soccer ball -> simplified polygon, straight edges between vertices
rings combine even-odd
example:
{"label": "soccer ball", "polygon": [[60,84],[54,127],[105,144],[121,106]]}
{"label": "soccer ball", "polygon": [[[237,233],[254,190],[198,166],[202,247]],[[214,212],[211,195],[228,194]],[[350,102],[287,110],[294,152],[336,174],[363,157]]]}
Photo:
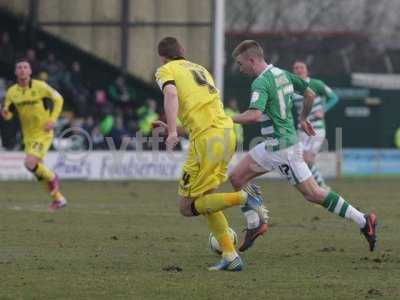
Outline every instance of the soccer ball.
{"label": "soccer ball", "polygon": [[[222,252],[219,244],[217,240],[212,233],[210,233],[209,238],[209,246],[212,252],[213,252],[220,255]],[[228,229],[230,237],[233,241],[235,247],[236,247],[238,242],[238,238],[236,232],[231,228]]]}

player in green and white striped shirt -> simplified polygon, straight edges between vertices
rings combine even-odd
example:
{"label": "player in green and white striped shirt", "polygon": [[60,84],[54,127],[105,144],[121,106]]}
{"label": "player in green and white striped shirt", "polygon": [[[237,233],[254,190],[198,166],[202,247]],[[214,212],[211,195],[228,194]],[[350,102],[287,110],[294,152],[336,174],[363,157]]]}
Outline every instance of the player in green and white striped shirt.
{"label": "player in green and white striped shirt", "polygon": [[[293,96],[295,92],[304,96],[304,101],[300,119],[300,126],[308,136],[316,135],[311,123],[307,119],[312,110],[313,102],[316,96],[314,92],[309,88],[309,84],[296,75],[266,63],[263,50],[256,41],[248,40],[241,43],[236,47],[232,55],[240,67],[240,71],[245,74],[256,77],[251,86],[251,98],[248,110],[233,117],[233,121],[240,124],[261,123],[261,133],[264,138],[264,142],[260,143],[249,151],[234,169],[230,176],[230,180],[233,187],[238,191],[252,179],[275,169],[300,191],[306,200],[323,206],[330,212],[355,222],[369,243],[370,252],[374,250],[376,239],[375,229],[376,225],[376,216],[373,212],[367,216],[348,203],[345,199],[333,191],[320,187],[313,177],[303,157],[302,143],[298,142],[292,113]],[[254,224],[254,220],[251,220],[253,226],[247,228],[244,244],[238,250],[243,251],[252,245],[256,237],[260,235],[259,230]],[[246,216],[249,225],[250,214]],[[247,212],[252,210],[246,209]]]}
{"label": "player in green and white striped shirt", "polygon": [[[325,140],[326,132],[326,128],[324,116],[326,112],[336,105],[338,101],[337,95],[323,81],[311,78],[309,76],[308,68],[305,62],[298,60],[293,64],[293,72],[308,83],[310,88],[314,91],[317,97],[315,99],[308,119],[313,126],[316,132],[316,136],[308,136],[301,128],[299,124],[298,129],[298,134],[300,142],[303,144],[303,156],[312,173],[314,178],[320,186],[327,187],[323,178],[316,164],[316,157],[322,146]],[[303,97],[296,94],[293,99],[295,107],[300,117],[303,106]]]}

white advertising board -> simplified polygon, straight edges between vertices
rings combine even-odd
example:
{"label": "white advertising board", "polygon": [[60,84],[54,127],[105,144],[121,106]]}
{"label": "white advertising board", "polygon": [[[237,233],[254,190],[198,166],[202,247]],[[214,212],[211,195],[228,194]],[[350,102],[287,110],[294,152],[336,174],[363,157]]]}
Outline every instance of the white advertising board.
{"label": "white advertising board", "polygon": [[[177,180],[181,175],[181,169],[185,159],[185,152],[174,152],[172,153],[151,151],[147,152],[123,151],[94,151],[92,152],[64,153],[60,152],[49,152],[45,159],[45,164],[57,173],[61,179],[107,180]],[[33,179],[33,176],[23,166],[24,152],[0,152],[0,180],[24,180]],[[319,157],[318,161],[323,174],[327,177],[336,177],[336,157],[334,153],[322,153]],[[230,168],[232,168],[245,153],[237,153],[231,162]],[[263,177],[276,178],[280,177],[278,173],[274,172]]]}

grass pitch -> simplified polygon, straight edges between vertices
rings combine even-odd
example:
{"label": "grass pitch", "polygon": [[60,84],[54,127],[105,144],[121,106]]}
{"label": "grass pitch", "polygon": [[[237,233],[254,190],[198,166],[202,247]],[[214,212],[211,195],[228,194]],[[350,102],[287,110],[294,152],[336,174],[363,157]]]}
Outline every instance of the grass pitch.
{"label": "grass pitch", "polygon": [[[241,273],[209,272],[205,268],[219,259],[208,248],[208,231],[202,218],[185,218],[178,215],[176,196],[176,182],[64,182],[63,189],[69,200],[69,206],[63,211],[53,214],[47,213],[48,198],[36,182],[0,182],[0,299],[254,299],[400,299],[400,187],[398,178],[363,179],[346,179],[329,182],[332,186],[355,206],[367,211],[376,210],[379,223],[379,243],[377,252],[369,253],[367,244],[355,225],[304,201],[296,191],[284,182],[260,181],[270,209],[270,229],[267,235],[257,240],[256,245],[243,255],[245,268]],[[241,237],[243,222],[239,209],[233,208],[227,211],[231,225]]]}

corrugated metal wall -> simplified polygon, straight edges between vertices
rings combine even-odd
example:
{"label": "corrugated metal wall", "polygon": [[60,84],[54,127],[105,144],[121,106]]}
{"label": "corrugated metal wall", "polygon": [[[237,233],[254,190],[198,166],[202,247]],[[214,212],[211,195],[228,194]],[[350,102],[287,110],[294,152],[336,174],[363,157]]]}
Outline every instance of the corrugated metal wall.
{"label": "corrugated metal wall", "polygon": [[[160,0],[129,0],[128,22],[137,23],[130,26],[128,30],[127,52],[128,56],[126,69],[133,74],[148,81],[153,80],[154,71],[159,65],[156,47],[159,40],[166,35],[176,36],[182,41],[187,50],[189,58],[207,67],[211,66],[212,0],[170,0],[166,1]],[[121,28],[119,23],[122,17],[122,0],[81,0],[77,1],[63,0],[38,0],[38,23],[43,25],[43,29],[115,65],[120,66],[122,58],[121,39]],[[30,0],[0,0],[0,7],[6,8],[19,15],[29,16],[30,10]],[[111,23],[113,24],[94,25],[83,24],[92,22]]]}

